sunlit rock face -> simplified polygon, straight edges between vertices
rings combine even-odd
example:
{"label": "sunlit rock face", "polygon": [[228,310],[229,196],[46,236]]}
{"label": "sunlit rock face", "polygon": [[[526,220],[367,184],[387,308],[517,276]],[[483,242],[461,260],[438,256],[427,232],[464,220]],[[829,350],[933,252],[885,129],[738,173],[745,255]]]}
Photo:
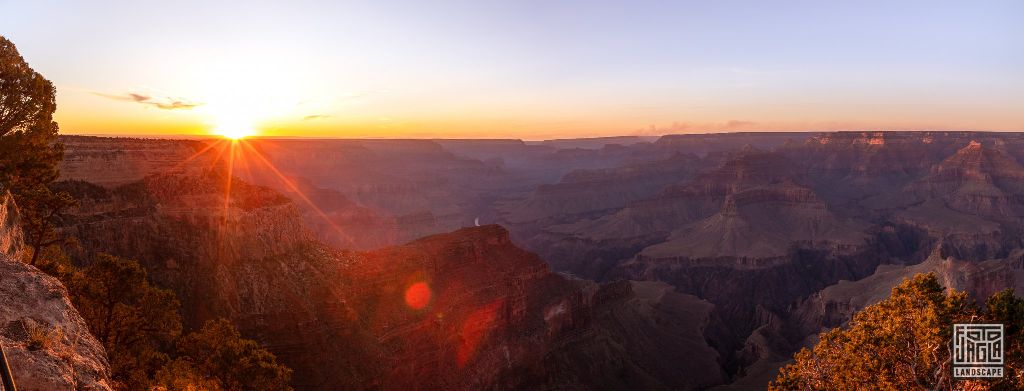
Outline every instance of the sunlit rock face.
{"label": "sunlit rock face", "polygon": [[1024,215],[1024,205],[1021,200],[1024,193],[1024,168],[1000,146],[983,146],[980,142],[974,140],[935,166],[930,174],[908,187],[922,198],[941,198],[949,208],[958,212],[990,218],[1018,218]]}
{"label": "sunlit rock face", "polygon": [[0,344],[4,349],[17,386],[21,390],[110,390],[110,371],[103,347],[90,333],[86,324],[70,301],[67,290],[59,281],[20,261],[22,242],[17,210],[9,194],[0,195],[0,299]]}
{"label": "sunlit rock face", "polygon": [[193,169],[212,158],[213,154],[200,156],[196,162],[194,156],[206,148],[206,143],[199,141],[76,136],[63,136],[59,139],[65,146],[65,156],[59,167],[62,179],[78,179],[101,185],[112,186],[134,182],[148,175],[171,171],[182,172]]}
{"label": "sunlit rock face", "polygon": [[20,221],[18,209],[11,194],[4,190],[0,195],[0,254],[13,260],[17,260],[21,258],[24,244],[24,238],[23,233],[20,227]]}

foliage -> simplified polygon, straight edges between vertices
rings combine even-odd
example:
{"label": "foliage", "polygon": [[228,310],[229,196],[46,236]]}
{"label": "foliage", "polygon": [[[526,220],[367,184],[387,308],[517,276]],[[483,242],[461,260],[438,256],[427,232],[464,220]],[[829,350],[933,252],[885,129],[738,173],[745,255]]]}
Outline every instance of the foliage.
{"label": "foliage", "polygon": [[112,197],[109,190],[99,185],[87,181],[74,179],[67,179],[55,182],[51,185],[51,189],[60,192],[67,192],[74,198],[80,200],[110,201]]}
{"label": "foliage", "polygon": [[12,192],[22,214],[26,237],[32,249],[30,263],[35,264],[42,248],[57,243],[57,233],[54,228],[61,213],[73,204],[71,197],[64,192],[54,192],[47,186],[58,178],[57,166],[63,157],[63,146],[57,141],[58,127],[52,116],[56,108],[55,87],[25,62],[12,42],[0,35],[0,188],[7,188]]}
{"label": "foliage", "polygon": [[277,363],[276,359],[271,353],[261,347],[254,341],[242,338],[237,329],[226,318],[206,322],[201,330],[185,336],[178,341],[178,352],[181,358],[177,359],[158,375],[158,380],[164,380],[170,389],[182,390],[181,378],[168,377],[179,371],[187,377],[196,379],[208,385],[217,385],[213,389],[236,390],[291,390],[287,385],[291,375],[291,369]]}
{"label": "foliage", "polygon": [[1005,373],[1006,377],[999,383],[995,384],[994,389],[1024,389],[1024,298],[1016,297],[1012,289],[1006,289],[991,296],[986,302],[986,320],[995,323],[1000,323],[1004,325]]}
{"label": "foliage", "polygon": [[181,332],[181,320],[178,314],[179,304],[173,292],[150,285],[144,269],[136,262],[100,253],[91,265],[72,275],[67,283],[74,303],[93,333],[106,349],[114,378],[121,381],[126,389],[145,389],[154,373],[171,358],[165,353]]}
{"label": "foliage", "polygon": [[[56,245],[44,247],[39,251],[39,260],[35,265],[39,270],[64,282],[69,281],[77,270],[73,264],[70,258],[64,250],[63,246]],[[77,246],[77,239],[72,236],[62,241],[62,245],[73,246]]]}
{"label": "foliage", "polygon": [[29,264],[36,266],[41,254],[48,248],[58,244],[61,238],[56,228],[61,222],[67,209],[76,205],[76,201],[66,192],[55,192],[46,186],[39,186],[34,188],[23,191],[19,207],[22,212],[22,226],[26,241],[29,246]]}
{"label": "foliage", "polygon": [[[230,322],[223,319],[207,322],[201,330],[181,336],[182,325],[178,310],[180,306],[173,292],[151,285],[143,268],[137,262],[99,253],[90,265],[77,272],[64,263],[47,263],[46,267],[65,282],[72,296],[72,300],[93,333],[106,349],[117,388],[127,390],[148,389],[155,384],[166,390],[289,390],[290,369],[277,363],[275,356],[251,340],[244,339]],[[52,254],[53,259],[67,259],[61,254]]]}
{"label": "foliage", "polygon": [[220,380],[215,377],[210,377],[204,374],[187,358],[180,358],[173,361],[160,370],[156,375],[154,382],[159,385],[153,388],[154,391],[219,391],[223,390]]}
{"label": "foliage", "polygon": [[25,328],[28,338],[27,348],[31,351],[48,349],[54,342],[62,338],[62,333],[59,329],[47,327],[34,321],[25,323]]}
{"label": "foliage", "polygon": [[[834,329],[821,334],[819,343],[811,349],[803,349],[795,355],[795,362],[783,368],[769,388],[773,390],[852,390],[869,389],[892,390],[927,389],[1016,389],[1024,385],[1021,381],[1021,342],[1024,337],[1020,330],[1024,316],[1024,300],[1014,297],[1011,291],[1000,292],[990,298],[985,312],[978,308],[964,292],[946,291],[933,274],[919,274],[894,288],[890,297],[855,314],[847,327]],[[957,380],[952,378],[950,342],[954,323],[978,323],[987,321],[1006,324],[1007,356],[1006,377],[997,381]]]}
{"label": "foliage", "polygon": [[52,182],[57,176],[56,166],[63,154],[63,147],[55,142],[58,128],[52,117],[56,108],[55,89],[52,84],[28,65],[20,55],[12,42],[0,35],[0,183],[17,189],[29,189]]}

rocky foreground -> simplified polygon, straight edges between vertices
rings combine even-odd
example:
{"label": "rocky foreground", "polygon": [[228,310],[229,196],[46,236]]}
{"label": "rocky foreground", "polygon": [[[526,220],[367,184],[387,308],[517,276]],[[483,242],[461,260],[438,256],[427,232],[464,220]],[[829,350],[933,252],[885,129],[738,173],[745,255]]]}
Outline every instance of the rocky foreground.
{"label": "rocky foreground", "polygon": [[110,372],[103,347],[89,331],[83,319],[72,305],[66,289],[58,280],[21,261],[22,242],[17,209],[9,194],[0,195],[0,299],[0,344],[4,349],[19,390],[110,390],[109,381]]}

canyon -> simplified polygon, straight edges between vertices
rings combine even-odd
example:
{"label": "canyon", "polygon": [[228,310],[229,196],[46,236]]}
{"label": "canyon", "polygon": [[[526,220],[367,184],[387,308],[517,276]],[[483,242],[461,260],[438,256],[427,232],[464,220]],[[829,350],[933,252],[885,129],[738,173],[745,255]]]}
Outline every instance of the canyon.
{"label": "canyon", "polygon": [[513,140],[304,140],[300,139],[164,140],[65,136],[66,156],[58,186],[81,200],[61,231],[79,239],[65,251],[81,265],[99,251],[139,260],[157,284],[177,292],[188,328],[224,316],[294,369],[296,389],[607,389],[761,389],[795,350],[812,342],[819,331],[841,325],[858,309],[884,298],[890,288],[914,272],[937,272],[949,285],[981,297],[1005,287],[1024,288],[1021,235],[1024,210],[1024,135],[1015,133],[953,132],[839,132],[831,133],[744,133],[536,142]]}

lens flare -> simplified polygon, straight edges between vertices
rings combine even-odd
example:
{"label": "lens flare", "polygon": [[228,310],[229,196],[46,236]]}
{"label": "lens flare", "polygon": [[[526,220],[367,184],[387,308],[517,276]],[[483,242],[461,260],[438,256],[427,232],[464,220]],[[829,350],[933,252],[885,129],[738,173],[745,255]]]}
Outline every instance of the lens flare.
{"label": "lens flare", "polygon": [[461,342],[456,353],[456,358],[458,366],[462,368],[475,357],[481,345],[485,340],[489,332],[493,329],[500,310],[504,307],[504,299],[498,299],[473,311],[463,322],[460,330]]}
{"label": "lens flare", "polygon": [[404,297],[406,303],[410,308],[418,310],[424,308],[430,301],[432,293],[428,285],[424,282],[417,282],[408,287],[405,292]]}

